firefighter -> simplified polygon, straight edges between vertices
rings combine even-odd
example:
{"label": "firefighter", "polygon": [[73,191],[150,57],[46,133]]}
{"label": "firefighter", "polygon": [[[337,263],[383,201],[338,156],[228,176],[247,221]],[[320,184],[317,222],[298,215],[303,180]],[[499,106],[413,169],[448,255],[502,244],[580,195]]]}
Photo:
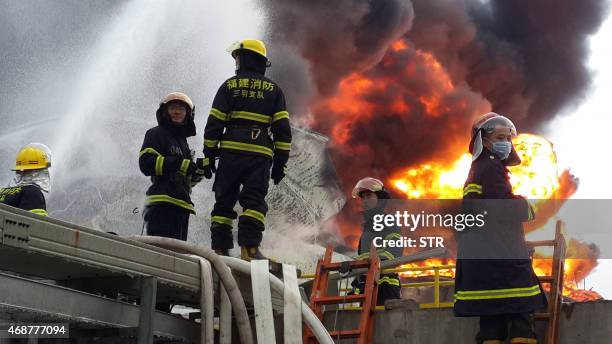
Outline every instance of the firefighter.
{"label": "firefighter", "polygon": [[10,186],[6,188],[0,188],[0,202],[14,207],[29,211],[38,215],[47,216],[46,203],[43,192],[48,193],[50,188],[50,178],[49,169],[51,165],[51,156],[49,148],[43,144],[37,143],[32,143],[21,148],[16,157],[16,163],[13,170],[16,174],[14,179]]}
{"label": "firefighter", "polygon": [[[380,180],[370,177],[366,177],[357,182],[352,192],[352,198],[360,198],[363,218],[362,226],[363,230],[358,247],[358,255],[357,259],[369,259],[370,248],[375,238],[379,237],[385,240],[392,240],[401,239],[401,233],[398,227],[386,227],[381,231],[374,231],[373,227],[374,215],[384,215],[387,200],[391,197]],[[384,305],[385,301],[391,299],[401,299],[401,288],[399,276],[396,272],[391,274],[381,274],[379,282],[377,301],[377,305]],[[402,248],[388,248],[377,248],[377,254],[381,260],[391,260],[402,256]],[[365,288],[365,276],[361,275],[352,281],[353,294],[360,294]]]}
{"label": "firefighter", "polygon": [[[204,132],[204,155],[208,164],[204,167],[208,179],[216,172],[213,188],[215,196],[215,202],[211,215],[211,246],[219,254],[228,255],[229,249],[233,248],[233,239],[232,232],[234,221],[238,217],[238,243],[241,248],[241,258],[248,261],[252,259],[266,259],[259,249],[265,227],[265,218],[268,208],[265,200],[268,190],[270,177],[276,186],[284,178],[291,145],[291,130],[284,95],[279,85],[264,76],[270,64],[264,43],[260,40],[248,39],[233,43],[227,50],[235,60],[236,74],[225,81],[220,87],[214,99]],[[239,216],[233,209],[238,200],[243,210]],[[214,163],[218,157],[218,168]]]}
{"label": "firefighter", "polygon": [[512,139],[517,133],[514,124],[507,118],[495,113],[486,113],[475,122],[472,129],[472,137],[469,148],[474,159],[463,192],[463,208],[465,213],[486,214],[483,227],[466,229],[458,235],[458,256],[456,274],[454,314],[461,317],[480,316],[480,329],[476,338],[476,343],[491,344],[502,343],[509,335],[511,343],[537,343],[532,313],[547,306],[547,300],[532,266],[531,251],[525,241],[522,223],[534,219],[533,210],[526,199],[513,194],[509,179],[507,166],[519,165],[521,161],[512,144]]}
{"label": "firefighter", "polygon": [[172,92],[163,98],[156,113],[158,126],[152,128],[147,131],[140,151],[139,166],[143,174],[151,177],[152,184],[146,192],[144,219],[148,235],[167,237],[187,241],[189,215],[195,213],[194,205],[190,198],[191,189],[194,184],[201,179],[197,166],[193,161],[193,154],[188,145],[187,138],[196,135],[194,119],[194,106],[190,98],[182,92]]}

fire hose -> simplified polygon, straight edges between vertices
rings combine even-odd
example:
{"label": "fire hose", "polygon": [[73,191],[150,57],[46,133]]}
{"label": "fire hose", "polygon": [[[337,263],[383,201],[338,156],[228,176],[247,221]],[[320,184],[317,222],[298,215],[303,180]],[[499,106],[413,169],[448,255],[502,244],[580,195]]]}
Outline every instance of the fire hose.
{"label": "fire hose", "polygon": [[[149,236],[127,236],[126,238],[147,244],[172,250],[181,253],[186,253],[196,255],[207,260],[211,263],[218,275],[229,297],[233,309],[236,316],[236,321],[241,343],[250,344],[254,344],[251,326],[245,303],[236,281],[227,266],[214,251],[207,249],[175,239],[169,238]],[[211,299],[205,295],[206,291],[202,287],[201,298],[201,310],[204,317],[210,308],[206,303]],[[209,320],[204,318],[202,324],[201,343],[213,343],[206,340],[208,337],[206,328],[210,326],[203,324]],[[201,275],[203,280],[205,275]],[[206,282],[203,282],[203,287]]]}
{"label": "fire hose", "polygon": [[210,262],[203,258],[198,256],[194,256],[200,261],[201,275],[201,293],[200,303],[202,320],[201,343],[214,343],[214,305],[213,282],[211,266]]}
{"label": "fire hose", "polygon": [[[217,255],[214,251],[178,240],[169,238],[149,236],[129,236],[125,238],[168,249],[181,253],[186,253],[196,255],[211,262],[213,267],[217,273],[228,295],[235,313],[241,342],[247,344],[253,343],[253,339],[251,327],[244,301],[237,284],[229,268],[233,268],[235,270],[245,274],[250,275],[251,271],[250,263],[236,258]],[[333,340],[324,326],[307,304],[302,301],[302,314],[304,321],[310,328],[320,344],[334,344]],[[271,286],[274,290],[282,295],[284,288],[284,283],[277,277],[269,273],[269,278]],[[205,303],[207,298],[202,295],[201,300],[201,307],[203,315],[208,306]],[[202,326],[202,343],[206,343],[206,334],[205,326]]]}
{"label": "fire hose", "polygon": [[[332,344],[334,343],[332,338],[320,320],[305,302],[301,301],[302,303],[301,309],[304,322],[308,325],[320,344]],[[250,275],[251,272],[250,263],[237,258],[222,256],[220,258],[229,266],[239,272]],[[284,290],[284,283],[277,277],[269,273],[269,278],[272,289],[282,295]]]}

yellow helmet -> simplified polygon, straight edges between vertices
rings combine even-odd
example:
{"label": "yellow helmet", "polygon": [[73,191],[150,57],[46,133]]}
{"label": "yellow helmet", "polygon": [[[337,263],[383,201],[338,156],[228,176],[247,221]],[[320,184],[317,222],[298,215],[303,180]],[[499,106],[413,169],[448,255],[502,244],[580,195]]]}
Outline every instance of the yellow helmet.
{"label": "yellow helmet", "polygon": [[38,143],[32,143],[23,147],[18,153],[16,157],[16,163],[14,171],[21,171],[43,169],[51,167],[51,154],[50,150],[46,145]]}
{"label": "yellow helmet", "polygon": [[165,105],[172,101],[179,101],[184,103],[188,106],[190,111],[194,111],[194,106],[192,100],[185,94],[181,92],[172,92],[167,95],[162,99],[161,103]]}
{"label": "yellow helmet", "polygon": [[243,49],[252,51],[262,56],[267,59],[267,52],[265,44],[261,40],[251,39],[248,39],[235,42],[226,50],[235,58],[237,51]]}

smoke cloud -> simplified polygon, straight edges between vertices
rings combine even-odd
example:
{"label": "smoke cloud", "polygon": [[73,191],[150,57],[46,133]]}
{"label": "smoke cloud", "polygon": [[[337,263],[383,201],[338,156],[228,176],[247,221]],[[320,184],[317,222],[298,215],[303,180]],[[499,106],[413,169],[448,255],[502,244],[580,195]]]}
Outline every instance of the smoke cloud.
{"label": "smoke cloud", "polygon": [[[470,125],[476,117],[488,111],[495,111],[509,116],[521,131],[537,132],[542,126],[580,101],[589,89],[592,76],[584,63],[588,53],[588,36],[596,32],[608,12],[605,0],[572,1],[482,0],[377,1],[351,0],[330,2],[289,0],[282,3],[260,0],[267,13],[267,28],[273,60],[281,63],[282,68],[272,69],[272,75],[285,89],[289,106],[300,123],[329,136],[332,156],[347,194],[358,179],[369,175],[385,180],[406,167],[425,162],[451,163],[458,158],[458,153],[467,151]],[[337,221],[343,224],[354,210],[349,205]]]}

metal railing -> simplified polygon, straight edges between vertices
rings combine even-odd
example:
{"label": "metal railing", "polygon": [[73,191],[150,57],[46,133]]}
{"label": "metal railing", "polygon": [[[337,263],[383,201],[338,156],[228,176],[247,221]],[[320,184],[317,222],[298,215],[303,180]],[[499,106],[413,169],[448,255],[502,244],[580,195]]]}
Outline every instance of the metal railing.
{"label": "metal railing", "polygon": [[433,270],[433,281],[421,282],[405,283],[401,284],[402,288],[427,287],[432,286],[434,290],[434,298],[433,303],[422,303],[418,306],[423,309],[436,308],[448,308],[453,307],[454,303],[452,302],[440,302],[440,286],[451,286],[455,284],[454,280],[450,281],[440,281],[440,270],[445,270],[454,269],[456,265],[438,265],[436,266],[408,267],[403,268],[389,269],[396,273],[412,271],[426,271]]}
{"label": "metal railing", "polygon": [[[453,307],[454,302],[440,302],[440,286],[449,286],[454,285],[454,281],[444,281],[440,280],[441,275],[439,271],[454,269],[456,265],[436,265],[434,266],[410,267],[404,267],[382,270],[381,273],[395,273],[434,270],[433,278],[434,276],[434,281],[423,282],[405,283],[401,284],[401,288],[425,287],[430,286],[434,287],[434,298],[433,303],[427,303],[418,305],[423,309],[432,308],[448,308]],[[303,274],[300,278],[307,279],[314,278],[314,274]],[[360,307],[346,307],[345,310],[360,310]],[[346,288],[338,290],[341,292],[347,292],[353,289],[350,288]],[[382,310],[385,306],[380,306],[376,309]]]}

